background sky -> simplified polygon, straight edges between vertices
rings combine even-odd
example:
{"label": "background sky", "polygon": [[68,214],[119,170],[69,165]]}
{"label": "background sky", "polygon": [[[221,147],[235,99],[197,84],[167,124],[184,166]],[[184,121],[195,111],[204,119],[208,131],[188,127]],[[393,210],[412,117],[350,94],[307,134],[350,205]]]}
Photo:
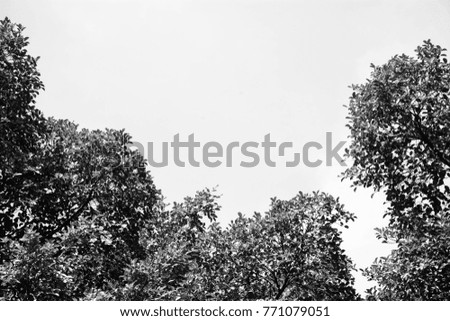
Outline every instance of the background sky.
{"label": "background sky", "polygon": [[[428,38],[445,48],[450,48],[450,2],[433,0],[375,1],[364,0],[326,1],[248,0],[162,1],[87,1],[1,0],[0,16],[24,25],[31,42],[30,53],[42,57],[38,65],[47,90],[40,95],[37,104],[46,116],[69,119],[88,129],[124,128],[139,142],[154,142],[157,148],[178,133],[185,139],[193,132],[198,142],[218,141],[225,145],[233,141],[261,141],[268,132],[275,142],[291,141],[299,150],[306,142],[315,141],[324,144],[326,132],[333,132],[333,141],[347,140],[349,132],[345,126],[347,110],[343,107],[351,94],[348,85],[364,82],[370,75],[370,63],[382,64],[395,54],[414,54],[414,49]],[[178,167],[172,166],[150,169],[156,184],[170,202],[177,201],[201,188],[218,186],[218,192],[222,194],[220,220],[225,224],[235,217],[239,211],[249,215],[268,210],[271,196],[289,200],[299,191],[309,192],[321,190],[340,198],[346,209],[355,213],[359,217],[344,233],[344,247],[359,269],[369,266],[375,257],[389,253],[390,247],[382,244],[375,238],[374,228],[383,225],[384,195],[371,196],[372,190],[353,191],[349,182],[342,182],[338,176],[345,168],[338,166],[309,168],[302,164],[294,168],[286,168],[278,157],[279,164],[275,169],[262,164],[254,168],[227,167],[209,168]],[[361,292],[371,284],[360,275],[356,273],[356,287]]]}

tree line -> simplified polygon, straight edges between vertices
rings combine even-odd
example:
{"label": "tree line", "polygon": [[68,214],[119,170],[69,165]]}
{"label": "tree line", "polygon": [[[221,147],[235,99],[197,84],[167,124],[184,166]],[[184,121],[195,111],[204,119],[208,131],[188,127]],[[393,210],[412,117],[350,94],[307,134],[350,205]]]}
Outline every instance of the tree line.
{"label": "tree line", "polygon": [[382,66],[375,66],[366,83],[352,86],[348,120],[351,143],[345,154],[352,164],[342,175],[356,186],[368,187],[385,194],[389,207],[385,214],[390,220],[387,227],[377,229],[377,237],[386,242],[396,242],[397,248],[387,257],[377,259],[363,274],[378,283],[362,297],[354,290],[354,265],[341,246],[341,230],[356,218],[336,198],[323,192],[299,193],[289,200],[273,198],[267,212],[248,217],[240,213],[228,226],[223,227],[215,221],[220,207],[216,190],[204,189],[180,202],[166,205],[162,192],[156,187],[141,155],[130,148],[131,136],[123,130],[81,130],[74,122],[45,117],[36,106],[36,97],[44,88],[37,67],[38,60],[27,52],[28,38],[24,36],[24,27],[5,18],[0,23],[0,295],[3,300],[361,300],[444,300],[450,298],[449,146],[449,104],[450,68],[443,49],[427,41],[417,49],[417,57],[395,56]]}

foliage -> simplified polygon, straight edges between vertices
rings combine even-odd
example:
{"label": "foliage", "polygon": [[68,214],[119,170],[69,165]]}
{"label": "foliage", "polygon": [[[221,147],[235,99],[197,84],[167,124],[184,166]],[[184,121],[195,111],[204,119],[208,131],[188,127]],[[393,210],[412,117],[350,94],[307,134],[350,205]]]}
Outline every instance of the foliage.
{"label": "foliage", "polygon": [[[127,149],[125,145],[129,142],[130,136],[122,131],[109,130],[101,131],[77,130],[77,126],[70,122],[50,119],[46,122],[50,132],[41,143],[41,149],[32,157],[33,165],[21,173],[16,173],[12,179],[18,188],[9,190],[3,199],[4,203],[13,204],[14,212],[6,212],[6,217],[10,217],[10,229],[5,229],[6,236],[21,237],[25,228],[36,230],[45,239],[51,238],[82,216],[94,216],[101,212],[104,217],[102,221],[108,221],[109,227],[117,231],[131,231],[150,216],[152,204],[156,202],[157,192],[149,175],[141,164],[141,160],[136,153]],[[133,157],[123,157],[126,153],[133,154]]]}
{"label": "foliage", "polygon": [[174,203],[171,210],[161,201],[158,208],[158,214],[142,233],[141,240],[147,251],[146,259],[140,260],[134,260],[124,274],[125,286],[121,287],[114,286],[115,291],[114,298],[124,300],[189,300],[200,299],[195,288],[202,285],[197,278],[201,276],[202,271],[200,254],[205,252],[210,244],[205,241],[208,236],[205,220],[213,222],[217,219],[216,213],[220,208],[217,202],[218,196],[212,191],[206,189],[196,193],[195,197],[186,197],[183,203]]}
{"label": "foliage", "polygon": [[0,123],[0,142],[2,174],[6,175],[4,166],[14,166],[14,157],[26,154],[34,149],[34,145],[45,128],[44,123],[44,119],[40,111],[35,108],[35,99],[39,91],[45,88],[40,79],[40,75],[36,67],[38,58],[35,58],[29,55],[26,49],[28,42],[28,38],[23,36],[24,26],[12,23],[7,17],[0,21]]}
{"label": "foliage", "polygon": [[[91,289],[102,288],[113,280],[118,280],[126,266],[132,259],[143,257],[144,250],[139,241],[141,228],[153,217],[153,207],[160,197],[140,155],[127,147],[131,137],[122,130],[78,130],[76,125],[66,120],[46,119],[34,106],[36,96],[43,87],[36,69],[36,59],[28,55],[26,49],[28,41],[22,34],[24,28],[5,19],[0,24],[1,49],[0,56],[1,103],[0,170],[0,258],[2,278],[0,289],[2,296],[12,299],[52,299],[83,298]],[[61,275],[69,276],[59,281]]]}
{"label": "foliage", "polygon": [[5,232],[12,229],[11,215],[17,209],[18,203],[13,204],[9,202],[11,194],[20,189],[21,182],[16,179],[17,175],[21,174],[29,167],[30,159],[39,148],[38,143],[46,131],[45,120],[41,112],[35,108],[35,99],[39,91],[44,88],[36,67],[38,59],[31,56],[27,53],[28,38],[23,36],[24,27],[13,23],[7,18],[0,21],[0,215],[0,237],[5,236]]}
{"label": "foliage", "polygon": [[[350,220],[354,219],[353,215],[343,210],[342,205],[328,195],[317,193],[310,195],[300,193],[290,201],[273,200],[270,211],[264,216],[256,214],[251,218],[246,218],[241,214],[224,230],[216,223],[211,224],[205,232],[192,237],[187,236],[185,228],[189,225],[187,220],[181,220],[177,209],[171,212],[170,227],[178,224],[180,228],[170,234],[164,234],[170,241],[164,240],[165,246],[160,243],[146,261],[136,262],[130,271],[128,284],[133,284],[124,291],[122,298],[143,300],[152,299],[177,300],[346,300],[358,299],[353,286],[351,261],[340,247],[342,239],[336,225],[343,226]],[[204,199],[203,206],[217,209],[217,205],[212,197],[208,196],[209,201],[205,201],[204,194],[198,194],[195,199]],[[188,210],[181,217],[190,216]]]}
{"label": "foliage", "polygon": [[417,59],[405,55],[395,56],[382,66],[373,66],[371,77],[363,84],[354,86],[349,108],[349,125],[352,141],[347,153],[355,162],[345,173],[345,177],[352,179],[356,186],[372,187],[377,191],[384,190],[389,207],[386,215],[391,219],[385,232],[400,246],[389,257],[378,261],[366,272],[370,278],[379,282],[379,288],[375,297],[382,299],[449,299],[448,278],[445,274],[449,267],[448,257],[449,239],[443,235],[448,234],[450,190],[449,186],[450,146],[450,115],[449,100],[450,68],[443,48],[433,45],[429,40],[416,49]]}
{"label": "foliage", "polygon": [[237,273],[232,283],[236,290],[236,295],[241,298],[251,299],[278,300],[351,300],[356,298],[351,273],[352,267],[351,262],[340,246],[342,241],[338,227],[347,227],[347,222],[354,219],[354,215],[344,210],[342,205],[332,197],[323,193],[305,194],[300,192],[296,197],[287,201],[272,199],[271,209],[263,216],[257,213],[251,219],[240,215],[230,226],[226,233],[229,239],[231,270]]}
{"label": "foliage", "polygon": [[325,194],[299,194],[290,201],[273,200],[268,213],[247,218],[241,215],[224,230],[216,221],[219,207],[216,192],[206,189],[169,208],[156,188],[141,155],[128,147],[131,137],[123,130],[79,130],[76,124],[66,120],[46,119],[35,106],[35,98],[43,86],[36,68],[37,60],[26,53],[28,39],[22,35],[23,27],[4,19],[0,24],[0,123],[0,298],[10,300],[250,300],[260,299],[307,300],[348,300],[357,298],[353,287],[352,264],[342,249],[339,227],[354,219],[335,199]]}
{"label": "foliage", "polygon": [[400,240],[397,248],[393,250],[389,256],[376,259],[372,266],[364,271],[369,280],[378,281],[379,287],[368,289],[368,299],[373,300],[377,299],[382,300],[448,300],[450,291],[450,266],[449,262],[450,252],[450,224],[446,224],[441,230],[436,231],[436,237],[418,237]]}
{"label": "foliage", "polygon": [[[78,130],[73,123],[48,119],[47,124],[50,132],[41,144],[42,149],[32,157],[36,164],[33,168],[33,175],[19,173],[16,177],[21,190],[10,192],[19,203],[14,212],[5,214],[12,214],[12,227],[9,231],[5,229],[5,236],[2,243],[6,253],[5,259],[11,264],[12,259],[19,259],[24,265],[29,264],[27,247],[23,247],[24,239],[35,234],[43,249],[49,248],[54,252],[48,257],[41,255],[35,259],[51,262],[50,267],[57,267],[60,260],[70,272],[55,270],[56,275],[65,274],[69,275],[74,284],[63,294],[72,298],[84,298],[88,292],[108,286],[108,282],[119,280],[126,266],[135,258],[144,258],[145,250],[140,242],[140,234],[143,227],[153,218],[154,207],[159,197],[159,192],[155,189],[151,177],[142,165],[142,158],[125,147],[131,137],[122,131],[107,130],[99,131]],[[47,299],[50,295],[41,289],[42,293],[33,293],[34,297],[40,299]],[[31,298],[21,293],[20,288],[13,295],[23,299]],[[7,201],[12,204],[13,197]],[[5,285],[10,291],[13,287]],[[65,298],[61,294],[57,298]],[[12,251],[7,248],[17,248]]]}
{"label": "foliage", "polygon": [[8,250],[10,258],[14,258],[13,260],[9,260],[0,265],[0,274],[1,278],[0,289],[1,298],[8,300],[69,300],[73,298],[69,286],[73,279],[66,273],[70,271],[70,268],[62,257],[56,255],[57,249],[52,242],[48,242],[42,245],[38,234],[30,231],[19,241],[8,242],[9,247]]}

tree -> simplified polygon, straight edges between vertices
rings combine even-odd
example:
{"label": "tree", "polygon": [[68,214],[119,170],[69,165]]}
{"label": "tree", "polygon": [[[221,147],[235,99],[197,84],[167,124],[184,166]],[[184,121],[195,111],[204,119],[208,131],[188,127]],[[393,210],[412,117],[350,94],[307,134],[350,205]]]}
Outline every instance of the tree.
{"label": "tree", "polygon": [[19,157],[33,151],[40,136],[45,130],[44,118],[41,112],[35,108],[35,99],[39,91],[44,89],[37,67],[37,59],[27,53],[28,38],[23,36],[24,26],[12,23],[7,17],[4,20],[0,20],[0,133],[0,155],[1,173],[4,177],[14,168],[15,162],[14,157]]}
{"label": "tree", "polygon": [[[222,229],[219,224],[213,223],[205,230],[195,228],[194,237],[190,236],[189,220],[184,218],[192,217],[192,213],[209,213],[204,208],[218,209],[213,196],[207,191],[203,191],[194,198],[186,200],[184,206],[176,206],[162,223],[164,232],[160,233],[162,240],[149,239],[151,251],[145,261],[136,262],[128,272],[128,285],[120,298],[143,300],[153,299],[168,300],[352,300],[358,298],[353,287],[352,264],[341,248],[341,233],[337,228],[354,219],[354,215],[346,212],[336,200],[325,194],[315,193],[311,195],[299,193],[293,200],[285,201],[273,199],[271,208],[266,215],[255,214],[251,219],[240,214],[226,229]],[[202,206],[191,206],[192,202]]]}
{"label": "tree", "polygon": [[160,201],[157,207],[157,214],[152,221],[147,224],[141,235],[141,242],[146,249],[146,257],[141,260],[135,260],[130,264],[123,277],[124,286],[113,285],[110,291],[99,293],[101,298],[111,298],[123,300],[200,300],[213,298],[203,287],[205,266],[212,268],[216,268],[213,262],[205,263],[204,258],[215,253],[207,251],[211,248],[210,230],[218,224],[212,224],[207,230],[205,220],[215,222],[217,217],[216,213],[220,208],[217,202],[218,197],[213,190],[206,189],[196,193],[195,197],[186,197],[182,203],[174,203],[171,209],[167,209],[167,205]]}
{"label": "tree", "polygon": [[332,197],[324,193],[305,194],[301,192],[292,199],[285,201],[274,198],[269,211],[263,216],[257,213],[251,219],[240,215],[225,232],[229,248],[229,273],[234,273],[234,280],[225,280],[224,284],[230,284],[234,287],[236,296],[242,299],[287,300],[355,300],[357,296],[353,287],[352,264],[341,247],[341,233],[337,227],[346,227],[348,222],[354,220],[354,215],[344,210],[342,205]]}
{"label": "tree", "polygon": [[388,227],[379,231],[378,238],[398,243],[398,248],[388,257],[375,262],[366,272],[370,279],[376,280],[380,283],[375,295],[371,292],[372,297],[383,299],[450,299],[449,278],[450,272],[448,231],[450,226],[449,213],[450,190],[449,186],[450,148],[450,105],[449,100],[450,68],[443,48],[426,41],[416,51],[418,57],[395,56],[382,66],[372,66],[373,71],[366,83],[352,86],[353,93],[350,99],[348,123],[351,133],[351,142],[346,155],[354,160],[353,165],[344,173],[344,177],[352,179],[355,186],[373,187],[376,191],[384,190],[389,207],[385,215],[390,219]]}
{"label": "tree", "polygon": [[[141,229],[153,216],[153,207],[160,197],[141,155],[127,147],[132,137],[122,130],[78,130],[75,124],[65,120],[46,119],[35,106],[35,98],[43,86],[36,68],[37,59],[27,54],[28,39],[22,35],[24,27],[13,23],[7,18],[0,22],[0,108],[0,214],[0,259],[2,279],[0,290],[2,296],[19,299],[46,299],[83,298],[91,289],[104,287],[107,283],[120,277],[125,267],[132,259],[142,257],[144,250],[139,242]],[[48,265],[44,274],[37,270]],[[62,286],[51,290],[51,284]],[[68,276],[58,282],[62,274]]]}
{"label": "tree", "polygon": [[10,300],[250,300],[260,299],[307,300],[345,300],[357,298],[353,287],[352,264],[342,249],[339,227],[354,219],[335,199],[325,194],[299,194],[290,201],[273,200],[268,213],[247,218],[241,215],[224,230],[217,222],[218,196],[207,188],[169,208],[156,188],[141,155],[129,148],[131,136],[123,130],[80,130],[74,122],[45,118],[34,106],[36,96],[43,87],[36,69],[36,59],[26,53],[27,38],[22,35],[23,27],[5,19],[0,24],[0,83],[1,107],[0,148],[0,298]]}
{"label": "tree", "polygon": [[[131,137],[122,131],[109,130],[103,131],[78,130],[72,122],[48,119],[47,124],[50,132],[41,144],[42,149],[33,156],[33,175],[15,175],[21,181],[20,190],[9,190],[9,202],[17,201],[15,210],[8,213],[13,223],[10,230],[4,229],[3,248],[6,261],[1,270],[5,282],[12,281],[2,286],[9,297],[23,299],[37,298],[44,299],[84,298],[93,291],[107,287],[110,282],[119,280],[126,267],[134,258],[144,258],[145,250],[140,242],[140,232],[154,217],[154,207],[160,197],[148,172],[142,165],[142,157],[126,147]],[[71,284],[54,282],[53,278],[47,279],[33,275],[36,268],[47,264],[54,268],[54,275],[66,275]],[[60,284],[67,286],[56,295],[41,290],[36,293],[29,289],[40,289],[34,285],[33,280],[39,283]],[[27,268],[32,261],[35,269]],[[22,274],[22,268],[31,274]],[[42,254],[34,257],[35,252]]]}
{"label": "tree", "polygon": [[158,194],[141,156],[127,147],[132,137],[122,130],[89,131],[85,129],[78,131],[76,125],[68,121],[49,119],[45,119],[42,114],[34,105],[39,90],[43,89],[36,66],[37,59],[27,54],[28,38],[22,35],[24,28],[20,25],[14,24],[7,18],[0,22],[1,51],[0,56],[1,105],[0,148],[0,197],[0,237],[21,238],[26,229],[36,230],[44,239],[51,238],[82,216],[102,212],[108,215],[107,220],[119,226],[125,222],[134,226],[140,224],[139,219],[149,216]]}
{"label": "tree", "polygon": [[39,148],[39,141],[46,132],[45,119],[40,111],[35,108],[35,99],[39,91],[44,88],[36,65],[38,59],[31,56],[27,53],[28,38],[23,36],[24,27],[19,24],[12,23],[9,19],[0,20],[0,214],[0,237],[5,236],[5,231],[11,230],[13,222],[11,220],[12,213],[17,209],[15,202],[9,202],[11,191],[20,191],[22,182],[17,177],[26,171],[34,154]]}
{"label": "tree", "polygon": [[[95,289],[102,289],[120,278],[128,264],[135,258],[144,258],[145,250],[140,242],[140,234],[145,225],[154,219],[154,207],[160,197],[147,170],[141,156],[127,147],[131,137],[122,131],[109,130],[101,131],[77,130],[77,126],[70,122],[50,119],[46,121],[50,132],[41,143],[41,150],[34,155],[33,175],[15,175],[22,183],[19,191],[9,191],[9,201],[14,200],[18,202],[14,211],[6,214],[12,215],[12,229],[5,230],[4,245],[7,261],[4,267],[4,280],[11,279],[12,283],[4,286],[11,297],[29,299],[28,293],[32,293],[32,298],[48,299],[53,294],[40,290],[39,295],[29,290],[22,292],[23,284],[28,284],[25,288],[38,288],[29,284],[36,276],[18,274],[19,280],[12,276],[17,275],[11,261],[20,262],[19,266],[28,267],[29,259],[53,261],[56,275],[67,275],[73,284],[64,289],[53,298],[82,298]],[[38,252],[47,248],[40,257],[34,257],[32,252]],[[56,263],[61,262],[64,271],[58,270],[62,267]],[[35,271],[24,268],[24,271]],[[45,252],[51,256],[46,258]],[[41,244],[41,250],[36,242]],[[40,283],[47,281],[39,279]]]}

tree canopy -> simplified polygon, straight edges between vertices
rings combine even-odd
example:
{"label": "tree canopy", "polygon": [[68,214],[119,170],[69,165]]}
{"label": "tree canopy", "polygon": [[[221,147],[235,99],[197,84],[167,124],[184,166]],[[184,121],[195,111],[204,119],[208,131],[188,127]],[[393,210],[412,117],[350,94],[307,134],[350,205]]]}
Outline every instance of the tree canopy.
{"label": "tree canopy", "polygon": [[[6,18],[0,22],[0,298],[11,300],[360,300],[354,288],[353,263],[342,248],[341,232],[356,216],[345,210],[339,200],[325,193],[299,193],[289,201],[273,198],[268,212],[246,216],[240,213],[226,228],[216,222],[220,207],[216,190],[205,189],[179,203],[165,204],[163,194],[157,189],[141,155],[130,147],[131,136],[124,130],[87,130],[70,121],[47,118],[35,107],[37,94],[44,89],[37,67],[38,59],[27,53],[28,38],[23,35],[24,27]],[[450,101],[450,67],[443,48],[426,40],[416,51],[416,58],[398,54],[381,66],[372,65],[373,71],[365,83],[352,86],[348,119],[351,141],[346,153],[353,163],[344,173],[344,178],[352,180],[354,186],[370,187],[386,194],[388,226],[376,229],[379,240],[395,243],[397,247],[386,257],[379,258],[363,273],[378,284],[367,292],[368,300],[450,300]]]}
{"label": "tree canopy", "polygon": [[[353,287],[352,263],[340,246],[342,241],[339,227],[343,227],[354,218],[353,214],[346,212],[338,201],[325,193],[315,193],[311,195],[300,193],[291,200],[285,201],[274,199],[268,212],[263,215],[256,213],[251,218],[241,214],[224,229],[217,223],[213,223],[203,232],[196,227],[194,236],[189,225],[192,220],[186,219],[201,209],[201,213],[209,213],[203,208],[218,209],[215,199],[208,191],[204,191],[192,199],[188,198],[182,206],[175,206],[173,210],[165,213],[161,217],[169,217],[160,221],[164,237],[161,244],[157,239],[149,240],[152,246],[146,260],[136,263],[129,272],[130,281],[139,280],[139,282],[129,282],[122,298],[145,299],[184,300],[353,300],[359,298]],[[192,207],[191,203],[201,203],[201,207]]]}
{"label": "tree canopy", "polygon": [[331,196],[321,193],[309,195],[300,193],[290,201],[273,200],[270,210],[264,215],[256,214],[250,218],[241,215],[225,229],[216,222],[219,206],[215,192],[205,189],[179,203],[167,205],[160,191],[156,187],[141,155],[129,147],[131,136],[123,130],[80,130],[73,122],[44,117],[35,106],[36,95],[44,88],[37,70],[37,59],[26,53],[28,39],[23,36],[23,27],[5,19],[0,22],[0,240],[0,298],[8,300],[242,300],[268,299],[305,300],[348,300],[358,298],[353,287],[352,264],[341,247],[340,228],[355,218]]}
{"label": "tree canopy", "polygon": [[7,18],[0,22],[0,107],[0,193],[0,237],[5,236],[5,232],[12,230],[13,220],[13,213],[17,211],[20,205],[15,202],[11,202],[11,198],[20,198],[21,182],[17,181],[17,176],[25,174],[30,167],[34,155],[39,149],[39,141],[46,132],[45,119],[40,111],[35,108],[35,99],[39,90],[43,90],[44,86],[40,79],[40,75],[36,68],[38,59],[31,56],[27,53],[28,38],[23,36],[24,27],[19,24],[14,24]]}
{"label": "tree canopy", "polygon": [[346,154],[355,162],[346,171],[344,176],[353,180],[355,186],[371,187],[385,193],[389,207],[385,215],[389,217],[389,227],[378,230],[379,239],[396,242],[398,246],[389,257],[377,260],[365,273],[370,279],[378,281],[379,286],[369,292],[371,298],[396,300],[431,299],[450,299],[450,233],[450,189],[449,185],[450,151],[450,104],[449,100],[450,78],[450,67],[443,48],[426,40],[416,51],[417,57],[410,57],[406,55],[395,56],[384,65],[372,66],[373,71],[366,83],[352,86],[353,91],[349,107],[348,126],[351,132],[351,143]]}

